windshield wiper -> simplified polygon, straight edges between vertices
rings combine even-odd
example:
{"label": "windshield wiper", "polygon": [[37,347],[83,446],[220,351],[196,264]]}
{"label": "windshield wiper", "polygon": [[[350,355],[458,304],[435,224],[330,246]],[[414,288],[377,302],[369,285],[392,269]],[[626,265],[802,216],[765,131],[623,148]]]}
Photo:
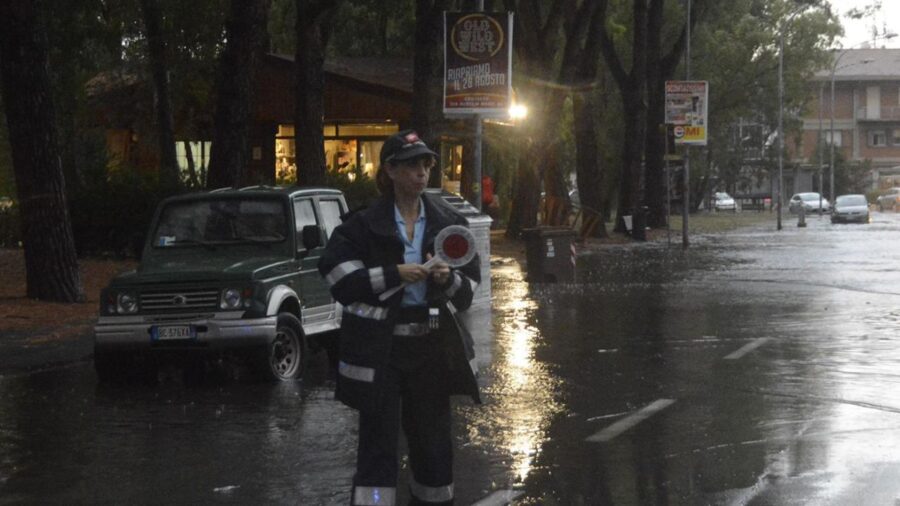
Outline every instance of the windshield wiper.
{"label": "windshield wiper", "polygon": [[199,245],[209,250],[215,250],[215,244],[211,242],[207,241],[192,239],[177,239],[169,242],[166,246],[185,245]]}
{"label": "windshield wiper", "polygon": [[277,235],[263,237],[253,236],[237,237],[228,241],[229,242],[246,242],[256,244],[269,244],[282,241],[285,237],[279,234]]}

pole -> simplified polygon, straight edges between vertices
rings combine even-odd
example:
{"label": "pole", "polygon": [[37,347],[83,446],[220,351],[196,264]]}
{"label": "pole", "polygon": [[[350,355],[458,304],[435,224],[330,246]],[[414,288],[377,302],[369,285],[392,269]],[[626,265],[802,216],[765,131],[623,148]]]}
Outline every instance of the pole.
{"label": "pole", "polygon": [[835,74],[838,62],[845,52],[840,54],[835,61],[832,68],[830,83],[830,114],[829,137],[829,160],[830,186],[829,190],[832,204],[834,203],[834,123],[834,109],[835,105],[834,101],[835,89]]}
{"label": "pole", "polygon": [[[690,146],[685,144],[683,189],[682,190],[683,198],[682,243],[683,249],[689,248],[689,221],[690,199]],[[691,12],[692,4],[691,0],[687,0],[687,10],[686,33],[687,38],[686,45],[686,64],[686,80],[690,81],[691,77]]]}
{"label": "pole", "polygon": [[[483,127],[482,118],[480,114],[474,114],[474,120],[475,124],[473,162],[473,180],[472,187],[475,198],[475,207],[482,212],[482,149]],[[477,0],[477,10],[479,12],[484,12],[484,0]]]}
{"label": "pole", "polygon": [[783,86],[783,64],[784,42],[784,26],[782,26],[779,33],[779,51],[778,74],[778,94],[779,100],[777,137],[778,135],[778,184],[776,189],[777,207],[777,230],[782,230],[782,197],[783,175],[783,98],[784,91]]}
{"label": "pole", "polygon": [[822,134],[823,121],[822,116],[822,107],[824,104],[824,82],[820,84],[818,114],[819,123],[818,132],[819,141],[817,147],[819,191],[819,217],[821,220],[822,214],[822,201],[824,193],[824,182],[822,178],[822,144],[824,140]]}

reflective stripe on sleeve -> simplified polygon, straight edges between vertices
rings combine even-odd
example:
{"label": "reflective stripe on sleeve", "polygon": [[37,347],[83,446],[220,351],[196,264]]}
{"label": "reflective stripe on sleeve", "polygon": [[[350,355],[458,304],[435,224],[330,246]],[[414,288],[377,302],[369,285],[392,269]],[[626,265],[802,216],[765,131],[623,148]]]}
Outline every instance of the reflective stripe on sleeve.
{"label": "reflective stripe on sleeve", "polygon": [[452,298],[456,293],[462,285],[462,281],[460,273],[455,271],[452,273],[453,279],[453,283],[449,287],[444,290],[444,292],[447,296]]}
{"label": "reflective stripe on sleeve", "polygon": [[357,270],[365,267],[363,262],[358,260],[350,260],[342,263],[333,268],[326,277],[326,279],[331,286],[335,284],[347,275]]}
{"label": "reflective stripe on sleeve", "polygon": [[343,308],[344,313],[349,313],[359,317],[377,320],[383,320],[387,319],[388,313],[388,308],[386,307],[373,306],[362,302],[355,302]]}
{"label": "reflective stripe on sleeve", "polygon": [[454,486],[452,483],[448,485],[433,487],[427,486],[420,484],[412,478],[409,484],[411,494],[423,502],[440,503],[451,501],[454,497]]}
{"label": "reflective stripe on sleeve", "polygon": [[354,486],[353,505],[360,506],[380,506],[385,505],[394,506],[396,499],[396,488],[392,487],[366,487]]}
{"label": "reflective stripe on sleeve", "polygon": [[369,275],[371,287],[373,293],[378,294],[382,293],[386,288],[386,282],[383,268],[381,267],[369,268]]}
{"label": "reflective stripe on sleeve", "polygon": [[374,381],[375,369],[367,367],[353,365],[340,361],[338,365],[338,373],[346,378],[367,383],[371,383]]}
{"label": "reflective stripe on sleeve", "polygon": [[472,279],[468,277],[466,277],[470,284],[473,295],[479,285],[479,283]]}

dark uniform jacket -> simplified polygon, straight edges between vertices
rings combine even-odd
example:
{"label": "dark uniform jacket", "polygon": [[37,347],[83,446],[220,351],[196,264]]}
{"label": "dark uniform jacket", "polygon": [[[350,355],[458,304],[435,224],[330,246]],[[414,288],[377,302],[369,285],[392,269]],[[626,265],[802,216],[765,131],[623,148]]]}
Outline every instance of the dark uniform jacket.
{"label": "dark uniform jacket", "polygon": [[[355,213],[334,230],[318,266],[320,272],[330,284],[333,297],[343,305],[336,397],[351,408],[368,411],[379,406],[393,339],[393,331],[404,290],[399,290],[385,301],[378,300],[380,294],[402,283],[397,266],[404,263],[404,247],[396,226],[394,200],[389,197],[382,197],[366,210]],[[470,395],[476,403],[480,401],[475,375],[474,348],[471,336],[455,315],[470,306],[475,288],[481,280],[478,255],[462,268],[452,269],[447,285],[437,286],[429,275],[426,296],[428,307],[440,307],[440,324],[438,332],[446,356],[449,373],[449,394]],[[466,225],[466,220],[438,196],[422,194],[426,223],[422,251],[434,254],[434,238],[443,227],[456,224]]]}

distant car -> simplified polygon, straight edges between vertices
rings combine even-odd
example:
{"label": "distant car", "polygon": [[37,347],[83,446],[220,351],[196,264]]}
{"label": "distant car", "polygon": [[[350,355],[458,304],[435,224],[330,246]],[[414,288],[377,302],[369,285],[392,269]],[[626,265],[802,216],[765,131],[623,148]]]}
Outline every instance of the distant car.
{"label": "distant car", "polygon": [[736,211],[736,204],[734,200],[728,193],[724,192],[716,192],[714,196],[714,206],[715,210],[719,211],[724,210]]}
{"label": "distant car", "polygon": [[805,193],[799,193],[792,196],[789,203],[789,211],[792,213],[799,213],[801,206],[807,213],[819,211],[821,201],[821,212],[828,213],[831,208],[830,202],[818,193],[814,192],[807,192]]}
{"label": "distant car", "polygon": [[869,212],[868,203],[865,196],[860,194],[851,194],[849,195],[842,195],[837,197],[831,217],[831,223],[848,223],[852,222],[865,223],[869,223]]}
{"label": "distant car", "polygon": [[896,210],[894,211],[900,210],[900,187],[894,187],[889,189],[883,194],[878,197],[876,203],[878,209],[881,213],[886,209]]}

